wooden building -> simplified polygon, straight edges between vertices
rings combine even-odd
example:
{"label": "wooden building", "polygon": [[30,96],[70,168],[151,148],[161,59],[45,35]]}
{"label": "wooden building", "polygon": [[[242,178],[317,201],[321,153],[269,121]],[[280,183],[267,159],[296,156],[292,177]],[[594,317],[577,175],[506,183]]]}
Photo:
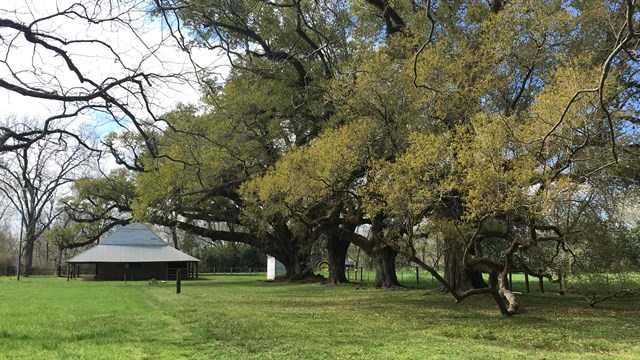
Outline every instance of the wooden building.
{"label": "wooden building", "polygon": [[197,278],[199,260],[170,246],[157,236],[148,226],[138,223],[132,223],[117,230],[97,245],[67,261],[69,277],[86,276],[92,276],[98,280],[174,280],[179,271],[181,279]]}

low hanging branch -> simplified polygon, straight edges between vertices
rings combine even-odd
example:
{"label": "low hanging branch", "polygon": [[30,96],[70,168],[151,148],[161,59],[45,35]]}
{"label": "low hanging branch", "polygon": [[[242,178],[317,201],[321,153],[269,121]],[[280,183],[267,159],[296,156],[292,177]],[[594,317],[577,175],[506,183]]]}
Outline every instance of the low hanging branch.
{"label": "low hanging branch", "polygon": [[590,307],[595,307],[596,304],[609,300],[617,298],[619,299],[624,298],[632,297],[636,296],[640,294],[640,289],[620,289],[614,293],[609,295],[598,298],[598,296],[596,292],[585,294],[585,297]]}
{"label": "low hanging branch", "polygon": [[[417,257],[415,249],[409,243],[407,247],[409,250],[407,256],[410,260],[431,274],[454,298],[457,303],[469,297],[477,295],[491,295],[503,315],[509,316],[519,313],[520,305],[517,300],[516,295],[510,288],[508,277],[514,267],[516,255],[522,256],[522,252],[537,243],[553,241],[557,243],[555,258],[561,250],[575,256],[565,242],[565,235],[558,226],[546,225],[530,225],[530,239],[513,236],[509,231],[483,231],[480,223],[477,229],[471,237],[464,237],[467,244],[463,258],[463,262],[468,268],[489,274],[489,287],[473,289],[462,292],[456,290],[433,268]],[[471,250],[479,248],[479,242],[490,238],[499,238],[511,241],[509,246],[504,250],[504,261],[498,262],[482,256],[474,254]],[[525,263],[521,261],[523,269],[527,274],[538,277],[543,277],[554,283],[559,283],[561,280],[554,280],[551,274],[545,274],[532,271]],[[540,237],[537,231],[553,232],[554,236]]]}
{"label": "low hanging branch", "polygon": [[462,301],[467,298],[478,295],[491,295],[495,301],[502,315],[510,316],[518,313],[519,306],[513,293],[508,289],[506,280],[510,268],[509,263],[505,263],[503,271],[500,273],[500,265],[487,259],[475,258],[469,259],[472,267],[479,267],[489,273],[489,287],[472,289],[461,292],[456,290],[439,274],[437,270],[427,264],[416,256],[416,250],[411,246],[409,246],[410,252],[408,255],[409,260],[413,262],[431,274],[454,298],[457,303]]}
{"label": "low hanging branch", "polygon": [[[409,256],[409,260],[415,263],[428,272],[452,295],[457,303],[458,303],[469,297],[477,295],[491,295],[494,299],[501,312],[502,315],[509,316],[516,314],[518,310],[518,306],[514,296],[510,292],[498,290],[500,281],[496,272],[491,272],[489,275],[489,287],[483,288],[471,289],[463,292],[459,292],[451,287],[451,285],[433,268],[418,258],[414,255]],[[504,299],[506,296],[508,299],[509,306],[506,305]]]}

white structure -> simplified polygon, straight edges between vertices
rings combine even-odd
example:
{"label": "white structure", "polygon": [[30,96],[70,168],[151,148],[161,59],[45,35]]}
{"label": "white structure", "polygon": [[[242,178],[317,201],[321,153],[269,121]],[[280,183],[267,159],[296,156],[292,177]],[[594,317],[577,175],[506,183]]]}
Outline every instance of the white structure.
{"label": "white structure", "polygon": [[272,256],[267,256],[267,280],[273,280],[284,277],[286,274],[286,269],[284,265]]}

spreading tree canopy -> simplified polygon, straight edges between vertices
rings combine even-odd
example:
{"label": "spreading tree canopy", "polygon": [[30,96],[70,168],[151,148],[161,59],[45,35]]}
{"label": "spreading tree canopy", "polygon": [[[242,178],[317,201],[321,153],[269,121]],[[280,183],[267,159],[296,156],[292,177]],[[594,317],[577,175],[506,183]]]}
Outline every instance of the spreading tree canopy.
{"label": "spreading tree canopy", "polygon": [[[508,273],[516,268],[561,283],[567,271],[563,264],[578,259],[590,238],[581,236],[582,227],[607,220],[604,203],[638,181],[638,103],[640,91],[638,59],[640,9],[634,0],[602,1],[519,0],[515,1],[306,1],[298,0],[266,1],[156,0],[153,13],[165,19],[181,34],[187,31],[197,45],[224,52],[233,68],[224,82],[206,81],[203,88],[205,108],[182,106],[166,115],[167,127],[145,135],[155,148],[136,158],[136,196],[130,208],[138,218],[185,229],[215,239],[239,241],[254,245],[284,261],[291,277],[310,275],[310,249],[315,242],[325,240],[333,264],[340,264],[350,243],[358,245],[376,260],[379,286],[399,286],[395,273],[395,257],[401,253],[432,272],[458,301],[475,294],[492,294],[503,314],[515,314],[520,306],[507,284]],[[445,239],[445,275],[443,279],[416,251],[416,243],[433,233]],[[331,273],[333,282],[347,281],[341,273]]]}

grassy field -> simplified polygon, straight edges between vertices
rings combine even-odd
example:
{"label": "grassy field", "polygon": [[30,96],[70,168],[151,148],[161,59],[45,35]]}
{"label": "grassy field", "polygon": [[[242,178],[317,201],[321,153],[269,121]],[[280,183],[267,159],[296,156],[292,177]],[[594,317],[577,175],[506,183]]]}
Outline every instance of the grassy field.
{"label": "grassy field", "polygon": [[[0,359],[434,359],[640,359],[640,306],[639,302],[615,301],[604,303],[594,309],[588,307],[582,298],[552,294],[523,294],[520,299],[528,312],[512,318],[501,317],[489,297],[476,297],[459,304],[453,303],[450,296],[426,289],[384,291],[353,285],[332,286],[313,284],[267,283],[262,276],[239,276],[211,276],[197,281],[183,282],[182,294],[175,294],[175,283],[150,284],[146,282],[82,282],[50,277],[12,278],[0,278]],[[422,284],[428,286],[428,278]]]}

